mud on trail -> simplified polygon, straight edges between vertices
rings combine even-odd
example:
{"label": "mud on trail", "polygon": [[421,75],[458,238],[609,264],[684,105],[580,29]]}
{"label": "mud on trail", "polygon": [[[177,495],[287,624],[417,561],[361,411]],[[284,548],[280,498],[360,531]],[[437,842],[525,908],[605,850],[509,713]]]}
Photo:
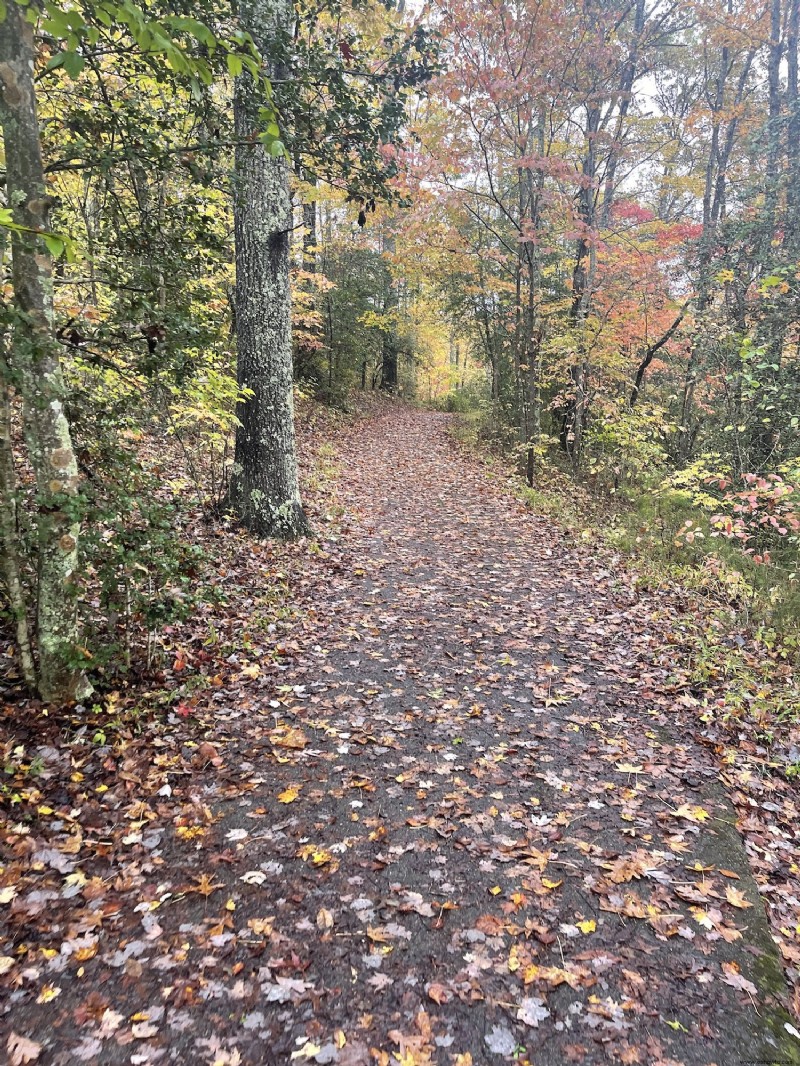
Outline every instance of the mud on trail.
{"label": "mud on trail", "polygon": [[716,766],[675,706],[653,654],[661,639],[658,601],[640,596],[631,578],[534,517],[451,444],[445,416],[399,410],[359,426],[340,456],[339,496],[349,516],[341,537],[317,557],[294,548],[285,562],[305,616],[276,670],[253,671],[246,690],[219,685],[209,697],[208,755],[153,793],[144,774],[96,816],[97,836],[128,832],[113,849],[48,849],[6,910],[46,950],[6,970],[5,1029],[40,1046],[38,1062],[276,1064],[294,1062],[467,1066],[502,1062],[730,1066],[751,1062],[800,1062],[800,1042],[786,1026],[784,979],[760,899]]}

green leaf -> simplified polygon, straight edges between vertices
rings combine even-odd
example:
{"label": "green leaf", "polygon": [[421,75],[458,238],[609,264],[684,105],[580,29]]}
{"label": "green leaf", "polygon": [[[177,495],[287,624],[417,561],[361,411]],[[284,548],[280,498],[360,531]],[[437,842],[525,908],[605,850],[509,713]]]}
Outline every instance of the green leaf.
{"label": "green leaf", "polygon": [[63,38],[67,36],[71,29],[65,12],[56,10],[51,12],[48,18],[43,20],[42,29],[56,38]]}
{"label": "green leaf", "polygon": [[54,70],[64,65],[66,54],[63,52],[59,52],[51,57],[51,58],[46,65],[45,69],[48,71]]}
{"label": "green leaf", "polygon": [[65,243],[63,239],[53,234],[44,234],[43,239],[45,244],[53,258],[59,258],[65,249]]}
{"label": "green leaf", "polygon": [[244,64],[241,56],[229,52],[226,56],[226,62],[228,71],[231,77],[239,77],[242,73]]}
{"label": "green leaf", "polygon": [[85,58],[77,52],[68,52],[64,53],[63,68],[73,80],[77,79],[84,68],[85,64]]}

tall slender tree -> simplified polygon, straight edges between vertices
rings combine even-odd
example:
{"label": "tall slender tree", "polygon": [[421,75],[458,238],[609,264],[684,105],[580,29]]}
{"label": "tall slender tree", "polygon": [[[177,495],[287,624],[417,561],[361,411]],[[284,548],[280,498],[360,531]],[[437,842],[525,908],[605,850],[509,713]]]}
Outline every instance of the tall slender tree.
{"label": "tall slender tree", "polygon": [[0,112],[5,150],[7,199],[13,213],[12,244],[12,275],[15,315],[9,374],[22,399],[27,452],[36,477],[38,591],[36,621],[39,693],[49,702],[66,702],[84,697],[92,690],[80,665],[77,612],[80,479],[68,422],[64,410],[64,385],[57,341],[54,334],[52,260],[41,235],[48,231],[51,202],[45,182],[34,82],[34,31],[20,3],[8,3],[0,28]]}
{"label": "tall slender tree", "polygon": [[[229,498],[243,524],[257,535],[292,539],[308,531],[300,499],[293,416],[293,383],[289,241],[292,224],[290,172],[282,142],[274,138],[268,146],[263,137],[268,110],[263,81],[245,70],[236,79],[234,106],[236,141],[234,180],[234,221],[236,264],[235,306],[239,384],[245,395],[239,406],[234,465]],[[276,42],[291,30],[292,4],[286,0],[243,0],[238,13],[242,27],[251,35],[262,57],[274,54]]]}

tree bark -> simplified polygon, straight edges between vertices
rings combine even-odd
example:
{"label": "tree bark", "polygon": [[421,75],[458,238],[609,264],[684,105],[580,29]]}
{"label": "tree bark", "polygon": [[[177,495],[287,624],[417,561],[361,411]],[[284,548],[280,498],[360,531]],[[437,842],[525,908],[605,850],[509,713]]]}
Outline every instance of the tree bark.
{"label": "tree bark", "polygon": [[683,320],[692,301],[687,301],[680,310],[676,318],[659,339],[644,350],[637,370],[629,399],[629,407],[633,408],[638,401],[644,381],[644,377],[656,354],[675,335]]}
{"label": "tree bark", "polygon": [[31,646],[27,607],[20,574],[20,563],[18,551],[16,480],[11,437],[11,413],[6,368],[2,361],[0,365],[0,550],[2,554],[3,572],[9,603],[15,622],[17,648],[22,676],[27,686],[35,692],[37,688],[37,678]]}
{"label": "tree bark", "polygon": [[620,159],[625,124],[633,97],[633,87],[639,72],[638,68],[639,52],[643,42],[646,21],[645,0],[636,0],[633,31],[628,56],[623,66],[618,92],[619,106],[616,127],[606,165],[600,225],[604,229],[609,226],[612,207],[616,190],[616,174]]}
{"label": "tree bark", "polygon": [[[288,164],[284,158],[273,158],[259,138],[264,97],[259,85],[247,70],[235,80],[234,107],[236,142],[234,173],[234,220],[236,263],[236,318],[238,353],[238,384],[247,393],[239,405],[234,464],[229,499],[243,525],[259,536],[293,539],[309,531],[300,499],[294,430],[289,238],[292,222]],[[290,27],[293,10],[287,0],[244,0],[238,11],[242,28],[250,33],[262,56],[268,56],[271,42]]]}
{"label": "tree bark", "polygon": [[305,275],[297,286],[304,295],[304,314],[308,316],[302,335],[297,344],[295,355],[295,376],[301,380],[315,376],[318,371],[317,365],[321,342],[319,326],[310,320],[318,310],[313,279],[307,276],[315,274],[317,267],[317,203],[314,199],[302,201],[302,227],[303,231],[301,255],[301,268]]}
{"label": "tree bark", "polygon": [[596,196],[597,154],[596,139],[600,125],[601,115],[598,105],[586,103],[587,120],[581,184],[577,193],[578,217],[581,233],[577,241],[572,276],[572,295],[570,319],[575,331],[577,350],[575,363],[570,369],[574,392],[562,438],[575,466],[579,464],[582,455],[588,410],[588,386],[589,370],[586,351],[586,333],[594,291],[597,260],[595,227],[596,219]]}
{"label": "tree bark", "polygon": [[85,697],[92,690],[82,670],[77,613],[80,481],[68,423],[63,407],[64,385],[53,321],[52,261],[38,233],[48,230],[50,202],[45,182],[33,76],[35,56],[33,29],[19,3],[10,3],[0,27],[0,111],[6,159],[6,191],[15,224],[21,228],[12,232],[12,279],[16,313],[10,362],[12,378],[22,397],[26,447],[36,480],[38,573],[37,640],[39,663],[39,693],[46,702],[67,702]]}
{"label": "tree bark", "polygon": [[[396,393],[398,389],[398,356],[397,345],[393,325],[391,329],[384,328],[382,343],[381,377],[380,388],[391,393]],[[398,304],[398,294],[387,262],[385,267],[386,273],[386,288],[384,298],[383,310],[384,314],[389,314],[397,310]],[[393,234],[389,233],[384,236],[384,255],[391,256],[395,251],[395,239]]]}
{"label": "tree bark", "polygon": [[[719,69],[711,105],[712,132],[706,169],[703,203],[703,229],[700,241],[697,272],[697,294],[694,300],[698,318],[686,368],[681,400],[681,413],[676,442],[676,454],[681,465],[689,461],[700,428],[694,419],[694,396],[705,351],[705,342],[708,330],[705,314],[712,302],[712,294],[714,250],[719,224],[724,215],[727,184],[727,173],[736,139],[739,122],[739,107],[744,97],[750,71],[756,54],[753,48],[744,56],[738,78],[732,113],[723,132],[726,89],[731,70],[730,47],[726,44],[721,47]],[[727,10],[732,13],[730,1]]]}
{"label": "tree bark", "polygon": [[800,32],[800,0],[790,0],[788,14],[787,37],[787,132],[786,143],[788,173],[787,178],[787,204],[786,245],[790,255],[795,255],[800,247],[800,96],[798,92],[798,36]]}

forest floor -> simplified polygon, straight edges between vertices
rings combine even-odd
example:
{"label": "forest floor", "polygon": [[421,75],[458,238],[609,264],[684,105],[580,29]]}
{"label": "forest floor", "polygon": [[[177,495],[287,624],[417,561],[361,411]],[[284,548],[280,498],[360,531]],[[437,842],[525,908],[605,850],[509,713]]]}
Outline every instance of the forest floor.
{"label": "forest floor", "polygon": [[[170,677],[180,698],[137,721],[106,701],[107,728],[95,743],[77,715],[56,720],[32,704],[2,723],[21,766],[6,771],[18,788],[3,837],[8,859],[0,877],[0,905],[9,939],[0,949],[3,1043],[10,1063],[165,1063],[264,1066],[306,1061],[344,1066],[615,1063],[657,1066],[800,1062],[800,1035],[791,1024],[784,973],[716,755],[696,738],[697,716],[676,695],[665,656],[672,605],[638,590],[633,575],[529,513],[482,464],[459,451],[447,434],[447,417],[397,407],[357,423],[338,435],[337,520],[322,504],[313,521],[328,530],[315,546],[254,546],[236,531],[216,531],[228,560],[217,576],[227,599],[194,618],[192,636],[176,633]],[[738,793],[735,800],[766,856],[770,831],[757,819],[761,800]]]}

